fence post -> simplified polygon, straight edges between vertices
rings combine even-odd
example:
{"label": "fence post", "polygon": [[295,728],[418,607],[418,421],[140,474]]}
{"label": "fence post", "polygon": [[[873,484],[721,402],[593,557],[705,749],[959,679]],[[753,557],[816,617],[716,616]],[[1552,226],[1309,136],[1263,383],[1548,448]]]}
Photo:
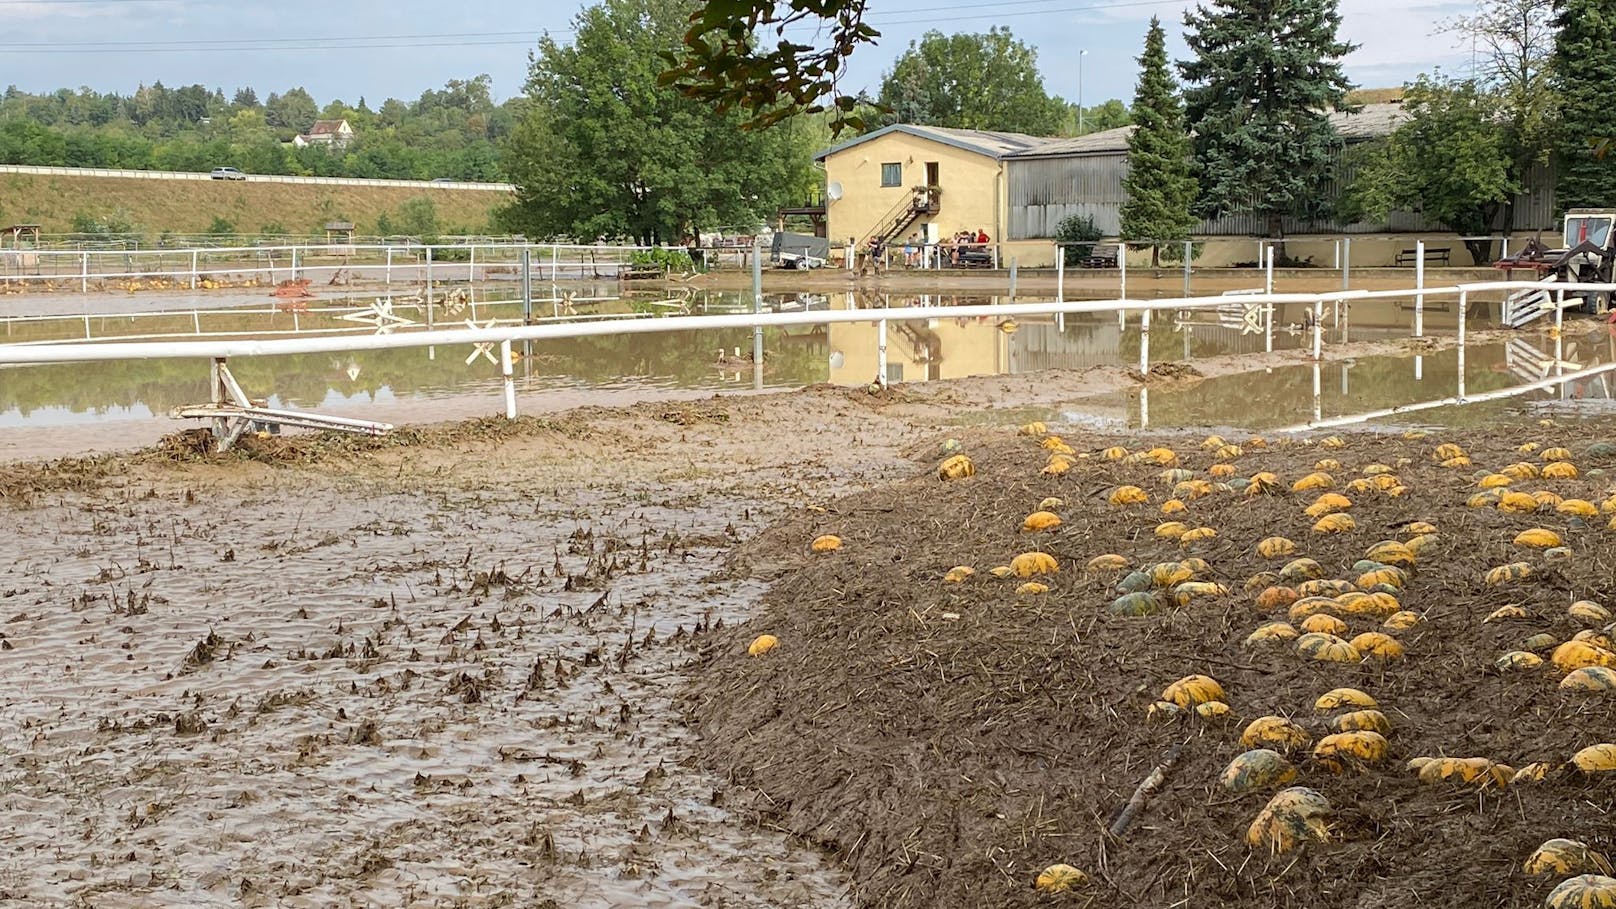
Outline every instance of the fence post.
{"label": "fence post", "polygon": [[300,277],[299,252],[298,247],[294,245],[291,249],[291,276],[294,281]]}
{"label": "fence post", "polygon": [[1127,244],[1119,241],[1118,248],[1119,284],[1119,299],[1127,299],[1127,264],[1126,260],[1127,250]]}
{"label": "fence post", "polygon": [[1064,302],[1064,286],[1065,264],[1064,250],[1059,241],[1055,241],[1055,252],[1056,273],[1057,281],[1057,302]]}
{"label": "fence post", "polygon": [[1312,369],[1313,394],[1312,398],[1313,414],[1313,422],[1318,423],[1322,421],[1322,364],[1315,359]]}
{"label": "fence post", "polygon": [[1323,313],[1323,299],[1321,298],[1315,301],[1313,312],[1313,358],[1316,362],[1322,359],[1322,341],[1323,331],[1322,327]]}
{"label": "fence post", "polygon": [[1187,297],[1191,296],[1192,269],[1191,262],[1193,251],[1193,241],[1185,240],[1183,246],[1183,296]]}
{"label": "fence post", "polygon": [[198,278],[198,251],[194,249],[191,252],[191,262],[190,289],[195,290],[197,286]]}
{"label": "fence post", "polygon": [[88,261],[88,250],[81,250],[81,292],[87,292],[88,288],[87,286],[89,270]]}
{"label": "fence post", "polygon": [[1423,240],[1417,240],[1416,245],[1416,285],[1414,323],[1414,333],[1416,338],[1423,337],[1424,272],[1425,273],[1424,251],[1425,245]]}
{"label": "fence post", "polygon": [[475,284],[475,253],[476,245],[474,244],[469,244],[468,284]]}
{"label": "fence post", "polygon": [[1458,299],[1457,348],[1457,398],[1459,402],[1464,402],[1466,391],[1465,374],[1466,360],[1467,295],[1467,291],[1461,288]]}
{"label": "fence post", "polygon": [[1009,299],[1012,304],[1015,299],[1017,291],[1018,275],[1018,263],[1016,257],[1010,258],[1009,279]]}
{"label": "fence post", "polygon": [[531,250],[530,246],[524,245],[521,254],[521,288],[524,324],[532,324],[532,315]]}
{"label": "fence post", "polygon": [[1266,257],[1263,263],[1264,269],[1264,292],[1268,294],[1273,294],[1274,247],[1270,245],[1266,247]]}
{"label": "fence post", "polygon": [[507,339],[500,342],[501,369],[505,402],[505,415],[508,420],[513,420],[517,417],[516,401],[514,385],[511,341]]}
{"label": "fence post", "polygon": [[1141,375],[1149,375],[1150,318],[1152,310],[1146,309],[1141,312],[1140,326],[1141,337],[1140,346],[1139,368]]}
{"label": "fence post", "polygon": [[[753,240],[751,266],[753,309],[754,314],[762,313],[762,300],[761,237],[754,235]],[[764,359],[764,334],[762,325],[755,325],[753,339],[753,358],[755,369],[760,369]]]}
{"label": "fence post", "polygon": [[429,329],[433,327],[435,311],[433,297],[433,247],[429,245],[425,247],[425,278],[427,325]]}
{"label": "fence post", "polygon": [[887,320],[881,319],[878,323],[878,374],[876,382],[884,390],[887,386]]}
{"label": "fence post", "polygon": [[1350,290],[1351,237],[1343,237],[1342,244],[1341,270],[1342,276],[1342,290]]}
{"label": "fence post", "polygon": [[558,278],[558,244],[551,244],[551,272],[550,279],[553,284]]}
{"label": "fence post", "polygon": [[385,260],[384,283],[390,291],[391,279],[391,274],[393,259],[393,249],[390,245],[385,248]]}

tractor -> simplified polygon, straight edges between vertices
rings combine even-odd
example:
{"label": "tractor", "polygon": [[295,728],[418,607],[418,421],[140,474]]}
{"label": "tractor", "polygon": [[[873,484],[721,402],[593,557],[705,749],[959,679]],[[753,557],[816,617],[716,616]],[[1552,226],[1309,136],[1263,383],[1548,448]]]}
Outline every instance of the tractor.
{"label": "tractor", "polygon": [[[1512,327],[1519,327],[1554,309],[1561,298],[1553,289],[1553,283],[1613,283],[1613,269],[1616,265],[1616,209],[1571,209],[1565,216],[1565,248],[1549,249],[1538,240],[1530,240],[1519,254],[1495,262],[1494,267],[1508,271],[1527,268],[1542,276],[1542,286],[1518,291],[1510,295],[1505,306],[1504,321]],[[1602,314],[1610,309],[1612,293],[1597,291],[1571,291],[1566,293],[1561,304],[1566,308],[1574,306],[1588,314]]]}

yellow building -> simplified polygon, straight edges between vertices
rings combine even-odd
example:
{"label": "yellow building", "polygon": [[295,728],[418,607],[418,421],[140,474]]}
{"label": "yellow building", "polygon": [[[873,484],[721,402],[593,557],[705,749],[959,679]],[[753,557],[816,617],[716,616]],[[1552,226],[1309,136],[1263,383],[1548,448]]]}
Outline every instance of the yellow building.
{"label": "yellow building", "polygon": [[874,236],[895,247],[913,235],[941,242],[962,231],[985,232],[994,244],[1003,241],[1008,217],[1005,157],[1052,141],[1022,134],[896,124],[843,143],[815,155],[825,170],[827,193],[827,234],[834,250],[850,243],[863,250]]}

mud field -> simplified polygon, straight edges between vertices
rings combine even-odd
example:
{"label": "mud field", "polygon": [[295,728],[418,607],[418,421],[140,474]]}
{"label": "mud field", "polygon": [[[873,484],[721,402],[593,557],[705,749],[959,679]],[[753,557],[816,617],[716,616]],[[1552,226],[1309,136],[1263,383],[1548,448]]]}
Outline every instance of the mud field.
{"label": "mud field", "polygon": [[[1040,475],[1047,452],[1015,431],[1019,409],[1057,406],[1126,380],[1116,369],[993,377],[871,393],[832,388],[406,429],[385,440],[271,437],[230,456],[210,456],[193,434],[132,454],[0,466],[0,845],[0,899],[33,906],[644,906],[781,907],[1069,905],[1535,905],[1558,879],[1523,876],[1520,861],[1554,835],[1616,848],[1611,783],[1567,774],[1502,790],[1418,784],[1403,762],[1417,755],[1485,756],[1517,767],[1616,739],[1616,697],[1562,693],[1550,668],[1496,675],[1493,660],[1538,630],[1569,638],[1568,600],[1616,598],[1616,533],[1599,520],[1463,508],[1475,480],[1429,461],[1438,438],[1348,435],[1343,449],[1243,443],[1238,476],[1269,468],[1289,483],[1331,456],[1339,492],[1371,462],[1391,464],[1410,492],[1352,495],[1358,531],[1321,538],[1299,514],[1314,495],[1206,495],[1178,518],[1219,532],[1191,550],[1231,591],[1136,619],[1107,614],[1117,577],[1085,574],[1083,563],[1109,550],[1142,565],[1186,554],[1152,534],[1165,493],[1158,466],[1105,462],[1096,452],[1112,440],[1062,433],[1084,457],[1063,477]],[[1409,520],[1434,522],[1440,541],[1422,552],[1401,605],[1420,614],[1397,663],[1309,664],[1287,646],[1249,650],[1240,643],[1262,621],[1244,579],[1282,564],[1252,554],[1257,538],[1283,532],[1335,577],[1377,539],[1402,538]],[[1273,858],[1241,840],[1269,793],[1226,794],[1216,783],[1248,720],[1269,712],[1294,717],[1317,738],[1328,730],[1312,699],[1340,684],[1372,692],[1392,726],[1385,760],[1335,776],[1298,752],[1299,781],[1331,799],[1330,839]],[[1479,469],[1539,458],[1513,449],[1528,439],[1569,444],[1581,478],[1520,482],[1601,503],[1612,485],[1586,447],[1612,425],[1537,426],[1528,421],[1488,438],[1460,438]],[[1190,672],[1214,676],[1227,690],[1228,718],[1146,719],[1162,688]],[[1061,560],[1045,594],[1025,595],[987,570],[1033,548]],[[1180,758],[1122,837],[1103,835],[1112,815],[1171,747],[1187,741]],[[1510,545],[1515,531],[1536,524],[1559,530],[1574,556],[1564,561]],[[1092,878],[1064,898],[1034,892],[1037,871],[1060,860]],[[976,463],[976,476],[944,483],[934,477],[943,438],[956,437]],[[1489,589],[1480,572],[1519,557],[1540,567],[1532,582]],[[1065,498],[1056,532],[1022,535],[1021,520],[1049,495]],[[1195,439],[1166,439],[1199,478],[1213,461]],[[1147,490],[1151,505],[1113,508],[1104,495],[1125,481]],[[1536,618],[1481,625],[1504,602],[1525,604]],[[822,532],[842,535],[842,550],[810,555],[807,543]],[[780,637],[775,651],[749,659],[746,644],[763,631]],[[960,586],[940,582],[959,563],[979,570]]]}
{"label": "mud field", "polygon": [[[875,907],[1030,906],[1063,901],[1034,890],[1040,870],[1070,863],[1090,879],[1063,897],[1069,905],[1278,907],[1535,906],[1567,875],[1526,876],[1522,864],[1545,839],[1568,837],[1608,854],[1616,844],[1616,773],[1583,773],[1563,766],[1584,747],[1616,741],[1616,691],[1565,691],[1549,653],[1580,630],[1608,647],[1611,615],[1567,616],[1574,599],[1616,606],[1616,470],[1616,449],[1590,449],[1585,440],[1609,437],[1612,423],[1524,424],[1478,438],[1339,435],[1343,447],[1233,439],[1242,453],[1203,451],[1197,439],[1064,438],[1078,453],[1068,473],[1051,477],[1037,436],[967,446],[976,475],[944,482],[931,469],[776,525],[735,553],[736,570],[779,572],[761,616],[712,652],[687,703],[711,761],[726,777],[756,793],[758,815],[828,849],[851,870],[858,903]],[[1278,853],[1244,842],[1248,827],[1280,785],[1231,792],[1219,783],[1251,721],[1269,715],[1291,719],[1313,744],[1339,728],[1314,700],[1343,685],[1369,693],[1387,726],[1385,754],[1331,766],[1304,746],[1291,753],[1294,780],[1329,799],[1327,838]],[[1371,612],[1324,601],[1341,637],[1386,632],[1404,653],[1325,662],[1303,658],[1293,640],[1246,642],[1265,622],[1299,622],[1282,599],[1257,606],[1259,590],[1300,584],[1271,574],[1296,557],[1316,559],[1325,578],[1360,578],[1351,567],[1378,540],[1408,540],[1416,521],[1436,525],[1394,604]],[[1541,468],[1543,454],[1516,450],[1525,443],[1571,445],[1579,479],[1524,479],[1507,488],[1607,504],[1597,518],[1466,506],[1482,473],[1526,460]],[[1232,463],[1240,478],[1270,470],[1280,478],[1272,495],[1217,491],[1189,501],[1184,513],[1162,515],[1174,487],[1160,464],[1106,461],[1101,446],[1171,445],[1182,468],[1204,479],[1213,463]],[[1200,557],[1207,589],[1164,589],[1140,617],[1111,611],[1123,571],[1084,569],[1103,554],[1121,555],[1133,567]],[[1151,710],[1175,679],[1209,675],[1226,691],[1227,715]],[[1425,781],[1405,764],[1416,757],[1481,757],[1506,765],[1475,782]],[[1323,492],[1345,493],[1356,530],[1320,533],[1303,510]],[[1027,551],[1053,555],[1058,573],[1000,579],[989,572]],[[1107,832],[1153,769],[1165,762],[1165,780],[1115,836]],[[1516,533],[1536,526],[1558,531],[1570,552],[1513,545]],[[1164,520],[1216,530],[1216,537],[1187,545],[1154,533]],[[1348,486],[1374,463],[1389,466],[1405,492]],[[1533,566],[1530,578],[1491,585],[1483,580],[1489,569],[1519,560]],[[1544,665],[1505,673],[1494,662],[1509,650],[1537,651]],[[1462,443],[1473,466],[1439,467],[1432,456],[1441,442]],[[1295,540],[1295,553],[1263,559],[1255,544],[1277,534]],[[1022,532],[1041,502],[1062,521],[1053,531]],[[1148,504],[1109,505],[1108,493],[1130,484],[1146,491]],[[1328,489],[1288,491],[1317,466],[1333,475]],[[1514,770],[1545,761],[1546,780],[1511,783]],[[779,639],[773,651],[748,657],[748,641],[761,632]],[[811,553],[809,542],[826,533],[842,539],[840,550]],[[1382,626],[1392,609],[1411,612],[1406,631]],[[1520,617],[1485,620],[1508,603],[1523,607]],[[958,584],[944,579],[957,565],[976,569]]]}

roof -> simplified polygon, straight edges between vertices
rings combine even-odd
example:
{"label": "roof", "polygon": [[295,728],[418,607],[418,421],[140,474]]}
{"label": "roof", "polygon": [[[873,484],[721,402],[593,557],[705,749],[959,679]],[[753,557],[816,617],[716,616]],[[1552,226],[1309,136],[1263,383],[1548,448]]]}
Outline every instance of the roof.
{"label": "roof", "polygon": [[1059,140],[1032,136],[1020,133],[950,128],[909,124],[894,124],[824,150],[815,155],[815,161],[822,160],[858,145],[894,133],[901,133],[929,140],[995,159],[1006,157],[1018,152]]}
{"label": "roof", "polygon": [[1400,100],[1398,101],[1365,104],[1355,113],[1332,112],[1328,115],[1331,123],[1342,138],[1350,141],[1380,138],[1390,135],[1407,117]]}
{"label": "roof", "polygon": [[323,135],[333,135],[339,132],[347,123],[346,119],[326,120],[322,119],[315,121],[306,134],[310,136]]}
{"label": "roof", "polygon": [[[1400,101],[1364,104],[1357,112],[1330,112],[1328,119],[1339,135],[1346,141],[1359,141],[1387,136],[1407,118]],[[1008,155],[1012,159],[1024,159],[1109,154],[1125,154],[1128,149],[1128,140],[1134,127],[1126,126],[1073,138],[1046,141],[1035,147]]]}
{"label": "roof", "polygon": [[1128,140],[1133,130],[1133,125],[1086,134],[1082,136],[1048,141],[1034,148],[1019,152],[1010,157],[1027,158],[1069,156],[1126,152],[1128,148]]}

